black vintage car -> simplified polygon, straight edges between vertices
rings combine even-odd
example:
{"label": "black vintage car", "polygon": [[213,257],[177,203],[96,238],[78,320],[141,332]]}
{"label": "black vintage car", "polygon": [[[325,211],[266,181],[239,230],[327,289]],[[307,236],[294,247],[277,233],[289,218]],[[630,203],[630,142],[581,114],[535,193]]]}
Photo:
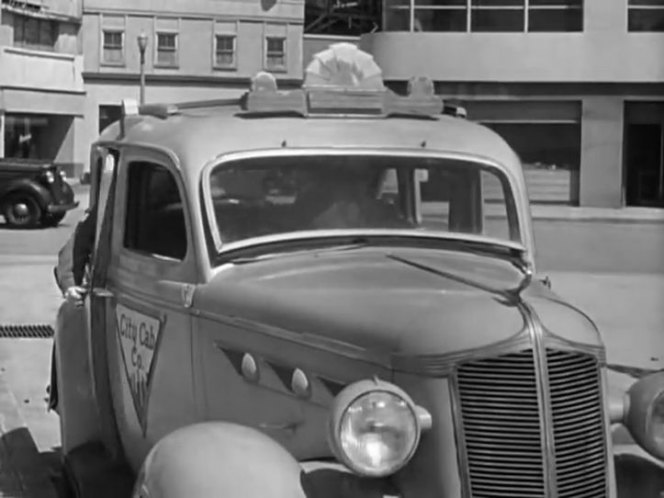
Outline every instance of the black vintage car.
{"label": "black vintage car", "polygon": [[30,159],[0,158],[0,213],[9,227],[28,228],[40,226],[55,226],[62,221],[68,211],[77,207],[79,203],[74,198],[74,192],[65,179],[64,171],[50,161]]}

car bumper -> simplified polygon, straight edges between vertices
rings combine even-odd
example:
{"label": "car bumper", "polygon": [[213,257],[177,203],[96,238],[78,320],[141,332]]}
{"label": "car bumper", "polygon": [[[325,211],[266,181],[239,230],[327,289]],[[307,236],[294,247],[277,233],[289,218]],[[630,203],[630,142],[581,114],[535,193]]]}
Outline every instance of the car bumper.
{"label": "car bumper", "polygon": [[47,212],[53,214],[60,213],[75,209],[79,206],[79,201],[75,201],[66,204],[52,205],[47,206]]}

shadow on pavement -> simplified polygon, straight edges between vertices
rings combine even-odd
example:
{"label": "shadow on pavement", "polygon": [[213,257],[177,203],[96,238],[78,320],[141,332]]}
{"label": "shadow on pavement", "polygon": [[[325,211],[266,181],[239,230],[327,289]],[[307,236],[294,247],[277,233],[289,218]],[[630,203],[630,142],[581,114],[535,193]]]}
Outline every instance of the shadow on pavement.
{"label": "shadow on pavement", "polygon": [[49,451],[40,453],[27,427],[22,427],[2,434],[0,438],[0,496],[6,496],[28,498],[70,498],[70,492],[62,468],[60,454],[60,448],[54,448]]}

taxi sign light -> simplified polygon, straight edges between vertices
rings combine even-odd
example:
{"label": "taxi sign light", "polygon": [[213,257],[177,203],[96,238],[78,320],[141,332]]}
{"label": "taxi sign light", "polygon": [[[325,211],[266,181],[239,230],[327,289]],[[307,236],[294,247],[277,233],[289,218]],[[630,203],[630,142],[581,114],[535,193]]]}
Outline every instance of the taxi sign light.
{"label": "taxi sign light", "polygon": [[188,109],[200,109],[221,106],[237,108],[242,116],[249,117],[295,115],[305,117],[338,115],[375,116],[381,117],[398,116],[414,116],[435,119],[437,115],[445,113],[465,117],[465,110],[457,106],[449,105],[436,95],[433,80],[422,76],[412,78],[408,83],[408,94],[404,96],[399,95],[384,86],[381,69],[375,62],[372,56],[347,43],[338,43],[315,55],[305,72],[305,80],[301,89],[286,91],[279,90],[277,80],[273,74],[261,71],[252,79],[249,91],[240,99],[232,99],[171,104],[149,104],[140,106],[134,101],[123,101],[123,118],[134,115],[148,115],[164,119]]}

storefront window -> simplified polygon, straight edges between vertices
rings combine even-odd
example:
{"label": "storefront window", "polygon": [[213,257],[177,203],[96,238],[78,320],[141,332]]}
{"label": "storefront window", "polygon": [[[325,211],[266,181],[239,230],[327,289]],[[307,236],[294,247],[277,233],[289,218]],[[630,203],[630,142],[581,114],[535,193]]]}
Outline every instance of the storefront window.
{"label": "storefront window", "polygon": [[385,25],[384,29],[387,31],[410,31],[410,0],[385,0],[384,9]]}
{"label": "storefront window", "polygon": [[519,155],[526,169],[571,170],[578,170],[580,165],[581,147],[581,132],[579,123],[483,123],[498,133]]}
{"label": "storefront window", "polygon": [[466,0],[415,0],[415,31],[452,32],[462,32],[467,30],[467,4]]}
{"label": "storefront window", "polygon": [[5,119],[5,149],[4,153],[5,157],[14,158],[49,159],[47,147],[49,120],[47,116],[6,114]]}
{"label": "storefront window", "polygon": [[628,13],[628,27],[629,31],[646,32],[664,32],[664,0],[629,0]]}
{"label": "storefront window", "polygon": [[472,0],[471,25],[471,31],[488,32],[515,32],[524,31],[525,21],[525,11],[524,0]]}
{"label": "storefront window", "polygon": [[113,105],[103,105],[99,107],[99,134],[107,127],[113,123],[121,119],[121,106]]}
{"label": "storefront window", "polygon": [[583,0],[529,0],[528,15],[528,31],[535,32],[577,32],[583,30],[583,11],[582,4]]}

